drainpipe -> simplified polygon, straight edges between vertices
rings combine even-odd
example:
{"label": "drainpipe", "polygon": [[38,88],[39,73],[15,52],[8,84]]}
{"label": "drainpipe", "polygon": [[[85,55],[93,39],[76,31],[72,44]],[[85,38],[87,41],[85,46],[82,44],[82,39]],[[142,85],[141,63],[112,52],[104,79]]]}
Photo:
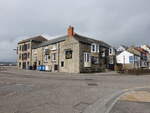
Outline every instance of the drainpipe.
{"label": "drainpipe", "polygon": [[135,54],[134,57],[133,61],[134,59],[134,70],[135,68]]}
{"label": "drainpipe", "polygon": [[60,64],[59,66],[59,62],[60,58],[59,60],[60,48],[60,43],[58,43],[58,71],[59,73]]}
{"label": "drainpipe", "polygon": [[125,70],[125,56],[123,56],[123,67]]}

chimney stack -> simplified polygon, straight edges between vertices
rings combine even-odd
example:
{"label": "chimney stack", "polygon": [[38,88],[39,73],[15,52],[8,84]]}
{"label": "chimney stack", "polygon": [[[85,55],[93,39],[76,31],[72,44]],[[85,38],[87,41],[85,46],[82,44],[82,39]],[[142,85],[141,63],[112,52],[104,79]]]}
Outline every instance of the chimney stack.
{"label": "chimney stack", "polygon": [[75,36],[74,35],[74,27],[70,26],[69,26],[68,30],[67,33],[68,31],[68,36],[71,37]]}

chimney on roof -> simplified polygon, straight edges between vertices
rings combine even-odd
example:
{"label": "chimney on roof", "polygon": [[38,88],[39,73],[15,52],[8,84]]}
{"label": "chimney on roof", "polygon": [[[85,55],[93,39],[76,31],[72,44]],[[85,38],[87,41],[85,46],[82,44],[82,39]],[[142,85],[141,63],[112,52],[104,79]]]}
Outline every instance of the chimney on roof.
{"label": "chimney on roof", "polygon": [[69,27],[67,32],[69,37],[73,37],[74,35],[74,27],[70,26]]}

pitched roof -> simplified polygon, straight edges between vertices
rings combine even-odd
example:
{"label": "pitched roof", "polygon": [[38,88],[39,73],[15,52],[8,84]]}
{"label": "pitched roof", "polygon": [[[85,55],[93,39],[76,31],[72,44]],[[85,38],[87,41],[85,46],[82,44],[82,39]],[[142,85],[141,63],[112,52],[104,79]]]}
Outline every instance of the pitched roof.
{"label": "pitched roof", "polygon": [[127,49],[128,47],[124,45],[120,45],[124,48]]}
{"label": "pitched roof", "polygon": [[143,49],[144,48],[136,47],[138,48],[134,48],[143,54],[147,55],[148,53],[149,52]]}
{"label": "pitched roof", "polygon": [[133,47],[131,47],[127,49],[127,51],[134,54],[134,55],[141,56],[141,55],[140,51],[137,50]]}
{"label": "pitched roof", "polygon": [[[82,36],[76,33],[74,35],[74,38],[80,42],[87,43],[87,44],[98,43],[102,46],[105,47],[109,48],[111,46],[106,43],[102,41],[94,39],[88,37]],[[36,46],[32,47],[33,49],[42,47],[47,46],[51,44],[53,44],[67,40],[65,39],[68,38],[68,35],[63,35],[65,36],[60,36],[54,39],[49,40],[42,43]]]}
{"label": "pitched roof", "polygon": [[65,41],[67,37],[67,35],[63,35],[65,36],[61,36],[57,38],[46,41],[38,45],[36,45],[32,47],[33,49],[42,47],[47,46],[51,44],[53,44],[63,41]]}
{"label": "pitched roof", "polygon": [[32,41],[37,41],[41,42],[46,41],[48,40],[44,37],[40,35],[38,36],[32,37],[21,41],[19,42],[18,43],[18,44],[27,42]]}
{"label": "pitched roof", "polygon": [[74,36],[78,41],[89,44],[95,43],[99,43],[100,45],[108,48],[111,47],[111,46],[104,42],[99,40],[94,39],[80,35],[76,33],[75,34]]}

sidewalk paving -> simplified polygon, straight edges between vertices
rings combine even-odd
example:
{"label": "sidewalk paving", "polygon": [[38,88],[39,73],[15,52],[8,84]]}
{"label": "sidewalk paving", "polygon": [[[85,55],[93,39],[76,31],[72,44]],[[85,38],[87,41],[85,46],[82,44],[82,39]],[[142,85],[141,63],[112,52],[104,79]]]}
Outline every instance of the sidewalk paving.
{"label": "sidewalk paving", "polygon": [[111,113],[150,113],[150,91],[135,91],[131,92],[120,97],[120,98],[117,102],[113,107],[110,112]]}

